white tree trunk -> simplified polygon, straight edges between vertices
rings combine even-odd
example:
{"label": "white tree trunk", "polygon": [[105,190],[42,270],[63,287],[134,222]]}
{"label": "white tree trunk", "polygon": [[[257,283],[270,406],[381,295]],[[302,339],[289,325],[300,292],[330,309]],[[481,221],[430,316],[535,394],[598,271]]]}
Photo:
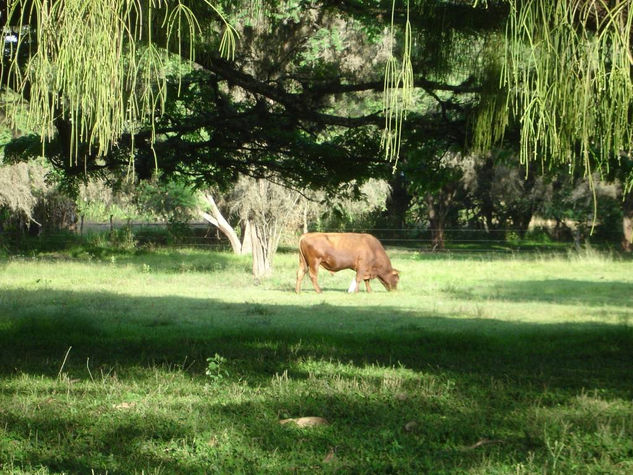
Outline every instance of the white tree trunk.
{"label": "white tree trunk", "polygon": [[203,195],[210,207],[210,214],[200,210],[199,211],[200,216],[207,221],[218,228],[228,239],[235,254],[242,254],[243,249],[239,239],[234,229],[226,220],[221,213],[214,200],[212,195],[208,193],[204,193]]}
{"label": "white tree trunk", "polygon": [[271,272],[271,266],[270,257],[267,252],[265,239],[262,239],[262,232],[257,228],[256,224],[249,220],[251,228],[251,236],[253,264],[252,268],[253,276],[257,279],[269,276]]}
{"label": "white tree trunk", "polygon": [[252,254],[252,241],[253,225],[252,221],[248,220],[244,223],[243,230],[243,237],[241,246],[242,254]]}

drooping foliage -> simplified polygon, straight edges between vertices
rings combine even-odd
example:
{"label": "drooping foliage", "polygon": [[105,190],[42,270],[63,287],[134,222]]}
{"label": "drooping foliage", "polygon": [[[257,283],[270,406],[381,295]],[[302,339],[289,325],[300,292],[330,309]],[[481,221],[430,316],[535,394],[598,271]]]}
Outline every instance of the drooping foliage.
{"label": "drooping foliage", "polygon": [[[512,111],[520,121],[520,150],[522,161],[539,160],[550,166],[561,164],[582,168],[586,176],[592,177],[592,170],[599,169],[605,173],[609,167],[619,166],[619,159],[630,156],[633,148],[633,126],[630,119],[633,109],[633,81],[630,74],[633,64],[633,12],[629,1],[585,0],[508,0],[510,8],[507,32],[504,83],[509,89]],[[633,183],[633,176],[628,176],[629,186]]]}
{"label": "drooping foliage", "polygon": [[[17,92],[27,103],[27,128],[36,131],[44,142],[54,138],[58,121],[64,120],[69,123],[69,159],[77,160],[79,143],[85,144],[99,156],[106,155],[122,135],[135,127],[139,122],[148,121],[153,124],[157,112],[163,109],[166,98],[166,79],[165,50],[183,51],[183,42],[187,41],[188,59],[193,59],[195,40],[202,31],[194,12],[187,4],[192,2],[156,0],[11,0],[6,2],[6,10],[1,12],[2,25],[9,35],[5,37],[5,46],[1,61],[2,83]],[[233,29],[227,24],[220,45],[221,53],[226,57],[232,55],[235,42]],[[22,101],[12,101],[6,117],[15,122]],[[210,0],[201,0],[201,4],[223,17]]]}
{"label": "drooping foliage", "polygon": [[413,68],[411,60],[412,50],[412,28],[410,20],[409,2],[407,0],[406,17],[404,28],[402,51],[402,58],[400,63],[394,55],[394,49],[395,33],[394,29],[396,6],[396,0],[394,0],[392,5],[391,28],[389,34],[389,56],[385,66],[383,100],[383,111],[385,118],[385,125],[382,138],[381,145],[387,158],[396,162],[395,166],[399,157],[402,138],[403,121],[413,104],[414,79]]}

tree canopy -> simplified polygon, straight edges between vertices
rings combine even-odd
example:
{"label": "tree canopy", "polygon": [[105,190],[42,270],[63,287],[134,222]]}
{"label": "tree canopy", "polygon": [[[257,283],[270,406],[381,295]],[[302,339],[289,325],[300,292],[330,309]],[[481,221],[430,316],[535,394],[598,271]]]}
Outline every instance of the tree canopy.
{"label": "tree canopy", "polygon": [[[30,99],[28,114],[37,137],[20,139],[14,146],[15,153],[33,149],[39,139],[49,141],[46,154],[70,175],[127,165],[132,154],[137,172],[147,177],[156,164],[166,174],[181,173],[203,181],[229,180],[241,173],[257,176],[277,175],[299,185],[334,186],[341,181],[389,173],[380,151],[382,132],[386,120],[382,100],[385,66],[401,43],[398,29],[391,31],[390,2],[318,2],[297,0],[282,2],[259,2],[257,9],[249,2],[216,2],[241,39],[234,58],[227,60],[218,49],[223,26],[207,2],[187,2],[188,10],[178,1],[178,7],[195,15],[194,30],[180,29],[180,42],[174,39],[176,9],[165,2],[135,2],[128,21],[140,28],[135,35],[120,36],[120,86],[103,94],[95,89],[108,76],[90,75],[95,88],[83,83],[67,97],[64,89],[47,89],[43,103],[52,107],[47,113],[32,113]],[[411,22],[417,25],[415,48],[411,48],[416,93],[409,119],[412,127],[432,137],[449,137],[456,143],[464,143],[467,105],[477,102],[473,95],[480,87],[465,67],[455,71],[455,63],[476,63],[465,51],[481,50],[483,41],[476,34],[465,33],[478,40],[474,47],[456,32],[485,31],[490,27],[482,19],[490,14],[478,9],[468,22],[464,16],[450,15],[441,1],[411,9]],[[17,56],[5,55],[5,72],[28,70],[32,61],[25,52],[43,48],[36,31],[41,27],[33,10],[26,9],[30,2],[22,1],[10,21],[18,17],[28,38]],[[133,104],[134,117],[94,110],[91,103],[107,104],[98,97],[115,97],[119,105]],[[58,73],[85,78],[96,57],[89,55]],[[73,49],[91,49],[98,39],[76,27]],[[112,118],[123,126],[100,135],[89,121],[103,116],[103,124]],[[25,76],[20,91],[27,101],[38,76]],[[404,10],[396,8],[393,19],[396,26],[406,21]],[[138,57],[160,60],[163,69],[153,68]],[[77,14],[88,14],[99,9],[95,0]],[[147,78],[148,83],[130,82],[129,75]],[[437,18],[443,18],[443,32],[438,36],[429,30],[439,31]],[[150,18],[164,18],[167,23],[154,22],[150,28]],[[473,13],[467,4],[451,6]],[[170,54],[158,50],[158,45],[170,46]],[[152,111],[143,120],[142,110]]]}
{"label": "tree canopy", "polygon": [[[472,146],[483,151],[504,141],[520,150],[522,158],[586,169],[617,167],[630,156],[632,129],[628,121],[633,93],[630,76],[632,14],[627,2],[582,0],[392,1],[380,0],[328,1],[300,0],[216,1],[108,0],[5,1],[3,75],[10,119],[24,114],[29,119],[23,129],[37,134],[14,144],[16,153],[31,149],[37,140],[48,142],[46,154],[69,175],[133,165],[140,176],[149,176],[157,165],[167,176],[176,172],[199,182],[233,181],[239,173],[284,180],[294,184],[336,188],[341,181],[390,173],[383,156],[403,143],[403,153],[424,143],[460,149]],[[384,126],[393,131],[406,107],[408,121],[392,136],[382,134]],[[396,87],[410,88],[404,103],[390,94]],[[394,56],[405,58],[401,71],[394,64]]]}

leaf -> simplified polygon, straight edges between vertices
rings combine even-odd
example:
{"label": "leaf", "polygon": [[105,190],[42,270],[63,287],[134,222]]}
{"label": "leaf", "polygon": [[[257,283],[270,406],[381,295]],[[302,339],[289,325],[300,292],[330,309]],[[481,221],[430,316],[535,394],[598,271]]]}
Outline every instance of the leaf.
{"label": "leaf", "polygon": [[470,446],[464,447],[461,448],[462,451],[469,451],[485,445],[494,444],[501,444],[505,441],[497,439],[496,439],[482,439]]}
{"label": "leaf", "polygon": [[284,419],[279,421],[280,425],[285,425],[291,423],[295,424],[299,427],[303,428],[308,427],[322,426],[329,425],[329,422],[325,418],[319,417],[310,416],[308,417],[304,417]]}
{"label": "leaf", "polygon": [[324,463],[331,463],[335,461],[336,461],[335,449],[333,448],[330,449],[330,450],[323,460]]}

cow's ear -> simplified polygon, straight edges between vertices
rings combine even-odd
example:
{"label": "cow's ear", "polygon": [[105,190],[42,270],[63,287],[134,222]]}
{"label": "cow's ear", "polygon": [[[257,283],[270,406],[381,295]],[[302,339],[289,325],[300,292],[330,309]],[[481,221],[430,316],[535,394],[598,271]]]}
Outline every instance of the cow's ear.
{"label": "cow's ear", "polygon": [[396,269],[392,269],[393,276],[394,275],[399,275],[400,271]]}

